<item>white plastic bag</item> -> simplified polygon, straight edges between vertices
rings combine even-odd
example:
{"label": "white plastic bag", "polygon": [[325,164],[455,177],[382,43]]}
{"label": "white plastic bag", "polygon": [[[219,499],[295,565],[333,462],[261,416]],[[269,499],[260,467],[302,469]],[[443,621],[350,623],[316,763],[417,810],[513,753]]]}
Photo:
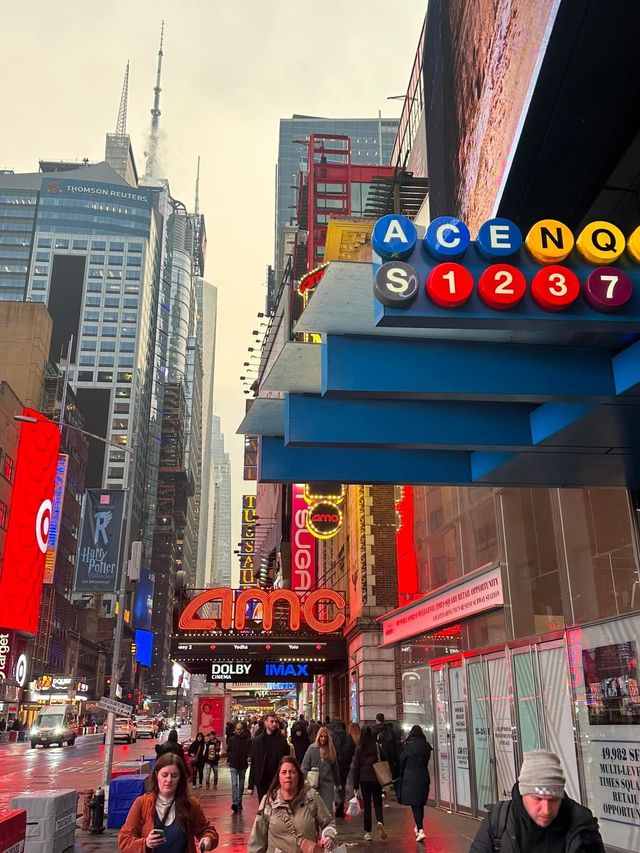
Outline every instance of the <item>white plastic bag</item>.
{"label": "white plastic bag", "polygon": [[359,815],[362,810],[358,798],[355,794],[349,801],[347,809],[347,814],[351,817],[355,817]]}

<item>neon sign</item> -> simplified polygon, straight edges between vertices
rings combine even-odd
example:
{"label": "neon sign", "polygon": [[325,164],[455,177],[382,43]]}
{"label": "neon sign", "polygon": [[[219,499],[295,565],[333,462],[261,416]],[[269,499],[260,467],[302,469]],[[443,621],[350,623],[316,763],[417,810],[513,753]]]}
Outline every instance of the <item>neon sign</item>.
{"label": "neon sign", "polygon": [[[334,590],[326,588],[316,590],[305,596],[304,601],[291,590],[283,589],[267,591],[255,588],[242,590],[235,597],[233,589],[222,587],[203,591],[188,603],[179,618],[179,629],[185,631],[245,630],[247,607],[252,602],[260,602],[263,612],[262,627],[264,631],[272,631],[274,605],[278,602],[289,604],[289,627],[294,631],[300,630],[302,617],[312,631],[323,634],[336,632],[344,625],[346,604],[342,595]],[[221,603],[221,618],[207,618],[198,616],[198,612],[204,605],[214,601]],[[316,608],[319,603],[332,603],[338,612],[332,619],[325,619],[316,614]]]}

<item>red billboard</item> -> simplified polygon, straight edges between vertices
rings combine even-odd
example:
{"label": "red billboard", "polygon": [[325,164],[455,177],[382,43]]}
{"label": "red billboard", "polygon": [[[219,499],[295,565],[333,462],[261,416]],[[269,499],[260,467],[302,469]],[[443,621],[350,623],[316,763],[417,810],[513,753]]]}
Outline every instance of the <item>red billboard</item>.
{"label": "red billboard", "polygon": [[0,566],[0,627],[35,634],[37,630],[38,618],[48,541],[60,440],[59,427],[39,412],[25,408],[22,414],[34,419],[33,423],[23,422],[21,426],[4,553]]}

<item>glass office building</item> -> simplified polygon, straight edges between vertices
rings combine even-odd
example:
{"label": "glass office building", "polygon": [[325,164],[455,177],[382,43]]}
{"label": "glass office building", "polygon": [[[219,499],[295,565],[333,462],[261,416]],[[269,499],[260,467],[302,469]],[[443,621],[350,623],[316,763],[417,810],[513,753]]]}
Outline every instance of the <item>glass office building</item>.
{"label": "glass office building", "polygon": [[[86,429],[125,447],[131,447],[135,435],[137,447],[134,476],[134,538],[144,525],[146,493],[145,484],[158,287],[158,216],[153,210],[151,190],[128,186],[118,174],[104,163],[67,172],[0,175],[0,204],[3,208],[2,223],[12,226],[1,232],[0,257],[4,258],[0,275],[1,298],[45,302],[53,320],[50,360],[57,363],[71,342],[70,379],[76,391],[80,407],[86,414]],[[90,449],[86,487],[123,488],[126,480],[127,453],[94,440]],[[9,263],[8,252],[20,252],[24,256]]]}
{"label": "glass office building", "polygon": [[306,167],[309,137],[312,133],[349,136],[351,143],[351,161],[355,164],[389,164],[398,125],[398,119],[368,118],[364,119],[346,118],[342,119],[294,115],[289,119],[280,119],[278,157],[276,169],[275,267],[275,289],[279,287],[283,269],[283,251],[285,227],[295,218],[296,204],[296,186],[299,172]]}

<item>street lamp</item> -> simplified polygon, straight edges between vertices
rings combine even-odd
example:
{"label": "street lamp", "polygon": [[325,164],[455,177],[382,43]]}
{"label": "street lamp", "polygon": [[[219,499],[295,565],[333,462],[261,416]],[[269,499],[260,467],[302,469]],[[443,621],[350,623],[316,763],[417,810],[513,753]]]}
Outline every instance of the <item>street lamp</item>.
{"label": "street lamp", "polygon": [[[117,697],[116,691],[120,668],[119,664],[124,628],[124,620],[127,573],[126,568],[128,558],[133,506],[132,493],[133,474],[131,469],[135,470],[136,453],[137,447],[135,441],[131,448],[112,441],[66,422],[61,419],[60,424],[60,429],[66,428],[74,430],[101,442],[119,449],[127,454],[126,478],[124,488],[127,505],[123,557],[120,575],[120,587],[118,593],[118,610],[116,620],[109,699],[116,701]],[[102,782],[103,789],[108,792],[113,761],[115,722],[115,716],[114,712],[109,712],[105,744],[106,748]],[[14,415],[14,420],[21,422],[37,424],[43,422],[33,417],[25,415]]]}

